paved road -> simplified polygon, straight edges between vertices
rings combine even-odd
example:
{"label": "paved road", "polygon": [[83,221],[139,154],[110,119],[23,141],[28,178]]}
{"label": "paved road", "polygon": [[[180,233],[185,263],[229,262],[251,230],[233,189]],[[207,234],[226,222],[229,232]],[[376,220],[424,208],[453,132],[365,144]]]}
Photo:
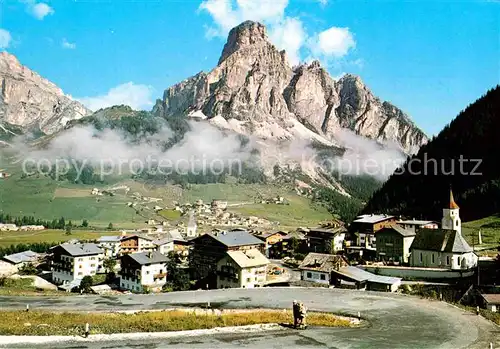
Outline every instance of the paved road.
{"label": "paved road", "polygon": [[[1,308],[24,309],[29,301],[31,309],[41,309],[61,311],[75,310],[84,311],[139,309],[163,309],[171,307],[205,305],[210,300],[212,307],[229,308],[290,308],[292,301],[296,299],[303,301],[310,310],[347,313],[355,316],[358,311],[369,321],[369,325],[363,328],[342,329],[338,328],[313,328],[303,331],[287,330],[276,333],[243,334],[239,335],[220,335],[139,342],[103,343],[82,346],[78,343],[78,348],[106,349],[117,348],[152,349],[161,348],[303,348],[416,348],[420,349],[429,348],[489,348],[489,343],[493,342],[495,348],[500,348],[500,329],[481,317],[462,311],[443,302],[426,300],[397,294],[317,288],[262,288],[258,289],[233,289],[206,291],[180,292],[154,295],[101,296],[35,297],[0,297]],[[50,348],[70,348],[67,344],[59,346],[51,345]]]}

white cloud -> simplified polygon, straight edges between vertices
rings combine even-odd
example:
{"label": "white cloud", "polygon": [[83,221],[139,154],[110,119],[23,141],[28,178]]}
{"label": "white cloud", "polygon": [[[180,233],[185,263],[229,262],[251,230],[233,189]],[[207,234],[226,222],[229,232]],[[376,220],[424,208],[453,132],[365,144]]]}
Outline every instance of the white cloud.
{"label": "white cloud", "polygon": [[225,37],[231,28],[246,20],[250,20],[263,22],[267,24],[271,24],[276,23],[282,20],[284,16],[284,11],[288,4],[288,0],[204,0],[199,7],[199,10],[206,11],[210,14],[214,21],[215,26],[207,27],[206,37],[220,36]]}
{"label": "white cloud", "polygon": [[61,46],[66,49],[76,49],[76,44],[74,43],[68,42],[66,38],[63,38],[62,41]]}
{"label": "white cloud", "polygon": [[139,84],[135,84],[132,82],[128,82],[112,88],[104,95],[92,97],[83,97],[77,99],[88,108],[94,111],[103,108],[115,105],[127,105],[134,109],[139,109],[149,107],[153,104],[152,97],[153,90],[150,86]]}
{"label": "white cloud", "polygon": [[286,50],[290,62],[294,65],[300,63],[300,50],[304,43],[307,37],[307,35],[300,20],[296,18],[285,18],[282,22],[272,27],[270,33],[270,37],[273,43],[278,47]]}
{"label": "white cloud", "polygon": [[309,40],[309,46],[313,55],[321,57],[334,57],[339,58],[348,54],[350,50],[354,48],[356,45],[353,34],[350,32],[349,28],[332,27],[315,36]]}
{"label": "white cloud", "polygon": [[[205,34],[208,39],[219,37],[225,39],[229,30],[246,20],[251,20],[260,22],[266,25],[272,42],[280,49],[285,49],[292,64],[297,64],[302,60],[301,53],[305,53],[309,60],[318,59],[328,65],[345,56],[356,46],[355,38],[348,28],[332,27],[313,36],[308,35],[300,18],[286,16],[286,10],[290,0],[203,0],[199,7],[199,11],[206,12],[212,17],[213,23],[205,27]],[[316,0],[322,5],[326,5],[329,0]]]}
{"label": "white cloud", "polygon": [[0,49],[8,48],[11,41],[11,35],[9,31],[0,28]]}
{"label": "white cloud", "polygon": [[42,2],[38,3],[34,0],[22,0],[22,2],[26,4],[26,8],[27,12],[31,14],[34,17],[39,20],[43,20],[46,16],[54,14],[55,12],[53,8],[47,4]]}

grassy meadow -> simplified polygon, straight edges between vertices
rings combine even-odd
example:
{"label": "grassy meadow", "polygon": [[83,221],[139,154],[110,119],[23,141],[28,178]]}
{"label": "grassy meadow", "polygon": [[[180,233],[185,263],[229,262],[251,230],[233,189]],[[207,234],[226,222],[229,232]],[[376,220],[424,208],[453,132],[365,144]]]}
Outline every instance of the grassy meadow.
{"label": "grassy meadow", "polygon": [[489,246],[493,248],[500,245],[500,215],[495,215],[473,221],[462,223],[462,233],[470,245],[478,245],[478,233],[480,229],[483,243],[478,247],[487,247]]}
{"label": "grassy meadow", "polygon": [[[215,199],[228,201],[230,211],[244,215],[253,215],[280,222],[281,226],[294,227],[308,225],[315,225],[320,221],[332,217],[324,208],[314,208],[310,206],[310,200],[298,196],[288,188],[267,184],[239,184],[234,181],[221,184],[193,184],[183,188],[178,185],[144,183],[125,178],[116,180],[111,184],[103,184],[87,185],[58,181],[42,175],[22,178],[20,168],[6,165],[2,167],[12,176],[6,179],[0,179],[0,211],[15,216],[28,216],[48,220],[64,217],[67,222],[71,220],[76,226],[86,219],[91,227],[104,229],[112,222],[114,229],[128,229],[142,227],[148,218],[176,221],[180,218],[178,213],[171,211],[174,202],[185,203],[200,199],[208,203]],[[129,187],[131,191],[117,190],[114,196],[100,196],[90,195],[94,186],[100,190],[123,185]],[[269,199],[276,196],[283,196],[290,202],[288,206],[254,204],[262,199]],[[40,241],[41,237],[35,233],[19,234],[20,241]],[[158,202],[136,201],[133,194],[162,199]],[[11,243],[11,236],[0,236],[0,244]],[[153,208],[158,205],[167,209],[157,215]],[[60,232],[46,232],[61,240]],[[139,203],[135,208],[127,207],[129,202]],[[47,241],[51,236],[44,236],[42,241]],[[82,231],[74,234],[78,234],[85,236]]]}
{"label": "grassy meadow", "polygon": [[74,239],[85,240],[94,240],[103,235],[118,235],[121,233],[117,231],[101,230],[97,231],[72,229],[71,235],[67,235],[65,230],[45,229],[47,230],[35,231],[0,231],[0,247],[7,247],[11,245],[44,242],[50,242],[59,243]]}
{"label": "grassy meadow", "polygon": [[[85,323],[91,324],[91,334],[101,334],[147,332],[159,332],[204,329],[219,327],[238,326],[271,323],[279,323],[290,324],[294,321],[290,311],[270,310],[260,310],[224,313],[220,315],[185,311],[174,311],[142,312],[134,314],[112,313],[59,313],[39,311],[0,311],[0,332],[4,335],[83,335]],[[331,314],[310,312],[307,318],[308,325],[313,326],[346,327],[353,327],[350,321]]]}

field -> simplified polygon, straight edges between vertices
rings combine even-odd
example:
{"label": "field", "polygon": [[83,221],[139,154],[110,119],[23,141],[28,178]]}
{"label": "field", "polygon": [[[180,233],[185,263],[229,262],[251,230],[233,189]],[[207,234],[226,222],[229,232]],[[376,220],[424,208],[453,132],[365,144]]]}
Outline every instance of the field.
{"label": "field", "polygon": [[46,229],[48,230],[36,231],[0,231],[0,247],[7,247],[11,245],[44,242],[64,242],[72,239],[91,240],[96,239],[103,235],[119,235],[120,232],[104,230],[99,231],[79,230],[73,229],[71,235],[66,235],[66,232],[62,230],[54,230]]}
{"label": "field", "polygon": [[[134,314],[112,313],[59,313],[36,311],[6,311],[0,312],[0,332],[4,335],[83,335],[85,323],[90,323],[92,334],[130,333],[139,332],[156,332],[188,330],[270,323],[279,323],[290,324],[293,318],[290,311],[270,310],[253,310],[237,312],[230,312],[219,315],[204,312],[200,314],[192,311],[171,310],[173,311],[143,312]],[[332,314],[310,312],[307,318],[308,325],[313,326],[344,327],[355,327],[348,319],[338,317]]]}
{"label": "field", "polygon": [[481,231],[482,241],[482,245],[480,245],[481,248],[490,247],[494,248],[500,244],[500,216],[497,215],[492,216],[473,221],[462,223],[462,234],[471,245],[478,245],[478,232]]}
{"label": "field", "polygon": [[229,208],[228,210],[247,216],[258,216],[273,221],[279,221],[282,227],[298,227],[317,226],[320,221],[324,221],[332,218],[331,214],[323,207],[317,207],[311,206],[308,199],[293,195],[283,197],[288,200],[289,205],[263,204],[252,204]]}
{"label": "field", "polygon": [[[179,214],[171,212],[175,202],[184,203],[201,199],[208,203],[215,198],[229,202],[229,210],[244,215],[253,215],[280,222],[280,226],[295,227],[309,225],[316,225],[319,221],[331,218],[330,214],[323,208],[311,208],[309,200],[298,196],[289,189],[274,185],[260,184],[238,184],[234,179],[233,183],[217,184],[189,185],[185,188],[175,185],[144,183],[125,178],[106,185],[87,185],[56,181],[42,175],[23,178],[19,169],[0,163],[12,176],[6,179],[0,179],[0,211],[15,216],[32,216],[46,220],[58,219],[63,216],[66,221],[70,220],[75,224],[80,224],[85,218],[92,227],[105,229],[111,222],[116,229],[129,229],[142,227],[148,218],[173,220],[179,220]],[[91,195],[91,191],[95,187],[101,190],[118,185],[128,186],[130,191],[117,190],[115,196],[99,196]],[[286,206],[254,204],[263,199],[270,199],[276,196],[284,196],[291,204]],[[141,196],[162,199],[156,202],[139,201],[139,205],[134,208],[128,207],[127,203],[137,201],[133,196],[134,192]],[[167,208],[159,217],[153,209],[156,205]],[[0,241],[5,240],[10,239],[5,237]]]}

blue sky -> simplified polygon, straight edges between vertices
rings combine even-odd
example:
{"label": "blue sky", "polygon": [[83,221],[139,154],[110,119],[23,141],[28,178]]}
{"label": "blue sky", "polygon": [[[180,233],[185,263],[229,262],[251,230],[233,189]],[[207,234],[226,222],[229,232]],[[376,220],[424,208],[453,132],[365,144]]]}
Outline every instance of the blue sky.
{"label": "blue sky", "polygon": [[436,134],[462,109],[500,81],[500,3],[496,1],[406,1],[262,0],[138,0],[134,1],[104,0],[71,1],[67,0],[0,0],[0,47],[16,55],[21,62],[55,83],[67,93],[93,107],[122,102],[149,109],[156,98],[161,98],[164,89],[202,70],[208,71],[216,65],[229,28],[245,19],[259,20],[267,24],[273,42],[288,51],[292,61],[297,62],[318,58],[325,64],[334,77],[348,72],[359,75],[377,96],[394,104],[407,112],[427,134]]}

